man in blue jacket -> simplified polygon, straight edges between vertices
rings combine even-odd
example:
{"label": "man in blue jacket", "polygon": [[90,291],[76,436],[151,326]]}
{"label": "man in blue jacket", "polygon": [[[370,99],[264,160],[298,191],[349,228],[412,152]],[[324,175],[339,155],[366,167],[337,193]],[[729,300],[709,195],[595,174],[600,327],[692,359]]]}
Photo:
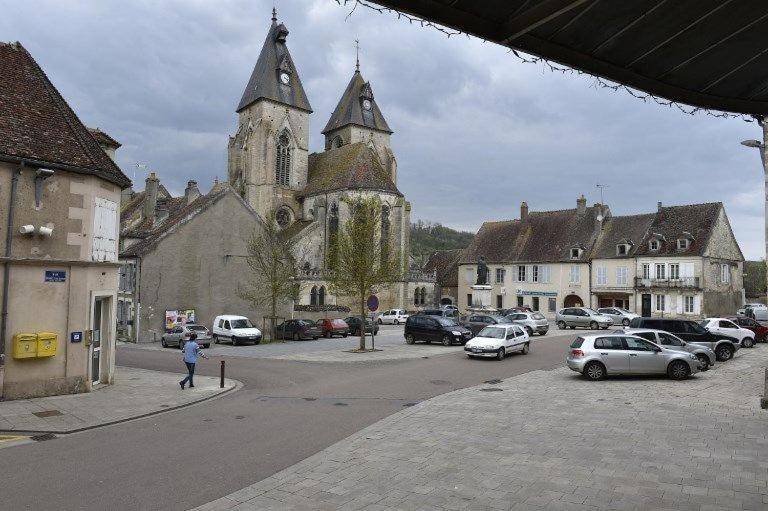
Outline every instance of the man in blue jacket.
{"label": "man in blue jacket", "polygon": [[196,341],[197,336],[193,332],[190,337],[183,346],[183,358],[188,371],[188,375],[183,380],[179,382],[181,389],[185,389],[185,385],[188,381],[190,388],[194,388],[193,379],[196,362],[199,356],[207,359],[200,346]]}

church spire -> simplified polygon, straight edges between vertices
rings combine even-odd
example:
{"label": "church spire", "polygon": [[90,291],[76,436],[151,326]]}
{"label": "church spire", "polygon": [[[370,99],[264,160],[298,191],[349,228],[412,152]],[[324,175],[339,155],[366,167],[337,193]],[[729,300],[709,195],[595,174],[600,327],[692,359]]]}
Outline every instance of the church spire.
{"label": "church spire", "polygon": [[322,133],[326,134],[337,129],[350,124],[388,133],[393,133],[375,101],[370,82],[365,81],[359,69],[359,58],[358,66]]}
{"label": "church spire", "polygon": [[276,8],[277,7],[273,6],[272,13],[272,18],[273,23],[276,23],[277,21],[277,13]]}
{"label": "church spire", "polygon": [[356,47],[356,73],[360,73],[360,66],[359,51],[360,49],[359,40],[355,39]]}

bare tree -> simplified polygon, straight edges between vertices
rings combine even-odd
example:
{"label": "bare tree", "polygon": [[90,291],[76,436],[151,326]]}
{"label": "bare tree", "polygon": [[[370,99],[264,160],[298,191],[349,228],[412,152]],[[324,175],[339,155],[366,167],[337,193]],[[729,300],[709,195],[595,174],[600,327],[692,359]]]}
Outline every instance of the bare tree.
{"label": "bare tree", "polygon": [[332,263],[333,272],[329,274],[328,280],[333,293],[337,295],[348,296],[355,300],[361,319],[360,339],[359,350],[366,350],[365,339],[366,301],[368,296],[376,293],[381,286],[399,281],[403,278],[403,267],[398,251],[394,250],[387,234],[387,223],[382,230],[382,212],[386,209],[381,200],[375,197],[371,198],[356,197],[345,200],[349,208],[350,216],[343,226],[334,240],[335,246],[333,252],[335,259]]}
{"label": "bare tree", "polygon": [[297,268],[294,252],[296,240],[280,229],[275,218],[275,212],[272,212],[266,222],[262,223],[262,232],[255,231],[247,243],[247,263],[251,272],[247,286],[238,286],[238,295],[243,299],[252,303],[255,309],[259,306],[267,306],[269,310],[269,339],[273,338],[278,305],[282,300],[296,299],[299,288],[296,278]]}

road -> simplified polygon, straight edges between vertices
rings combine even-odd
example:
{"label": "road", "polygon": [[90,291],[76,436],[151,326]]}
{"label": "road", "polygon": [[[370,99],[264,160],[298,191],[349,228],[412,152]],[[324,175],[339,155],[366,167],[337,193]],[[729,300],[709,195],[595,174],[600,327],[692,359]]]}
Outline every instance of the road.
{"label": "road", "polygon": [[[566,347],[575,334],[536,338],[530,355],[512,355],[503,361],[467,359],[460,351],[445,352],[443,346],[434,346],[434,357],[381,362],[315,363],[247,357],[227,357],[228,376],[244,382],[242,390],[227,396],[173,412],[46,441],[0,449],[0,476],[6,489],[0,498],[0,509],[183,510],[200,505],[262,479],[415,402],[457,389],[540,369],[561,368]],[[169,371],[180,371],[177,350],[149,350],[123,346],[117,352],[118,365]],[[218,364],[215,356],[210,362],[202,361],[197,372],[216,376]],[[396,332],[381,337],[396,337]]]}

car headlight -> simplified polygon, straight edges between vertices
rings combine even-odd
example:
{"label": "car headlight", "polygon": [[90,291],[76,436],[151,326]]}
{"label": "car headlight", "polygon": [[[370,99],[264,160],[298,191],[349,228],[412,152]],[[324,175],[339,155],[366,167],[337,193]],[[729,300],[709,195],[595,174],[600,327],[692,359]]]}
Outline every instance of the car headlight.
{"label": "car headlight", "polygon": [[456,336],[461,336],[462,334],[461,332],[457,331],[452,331],[451,333]]}

